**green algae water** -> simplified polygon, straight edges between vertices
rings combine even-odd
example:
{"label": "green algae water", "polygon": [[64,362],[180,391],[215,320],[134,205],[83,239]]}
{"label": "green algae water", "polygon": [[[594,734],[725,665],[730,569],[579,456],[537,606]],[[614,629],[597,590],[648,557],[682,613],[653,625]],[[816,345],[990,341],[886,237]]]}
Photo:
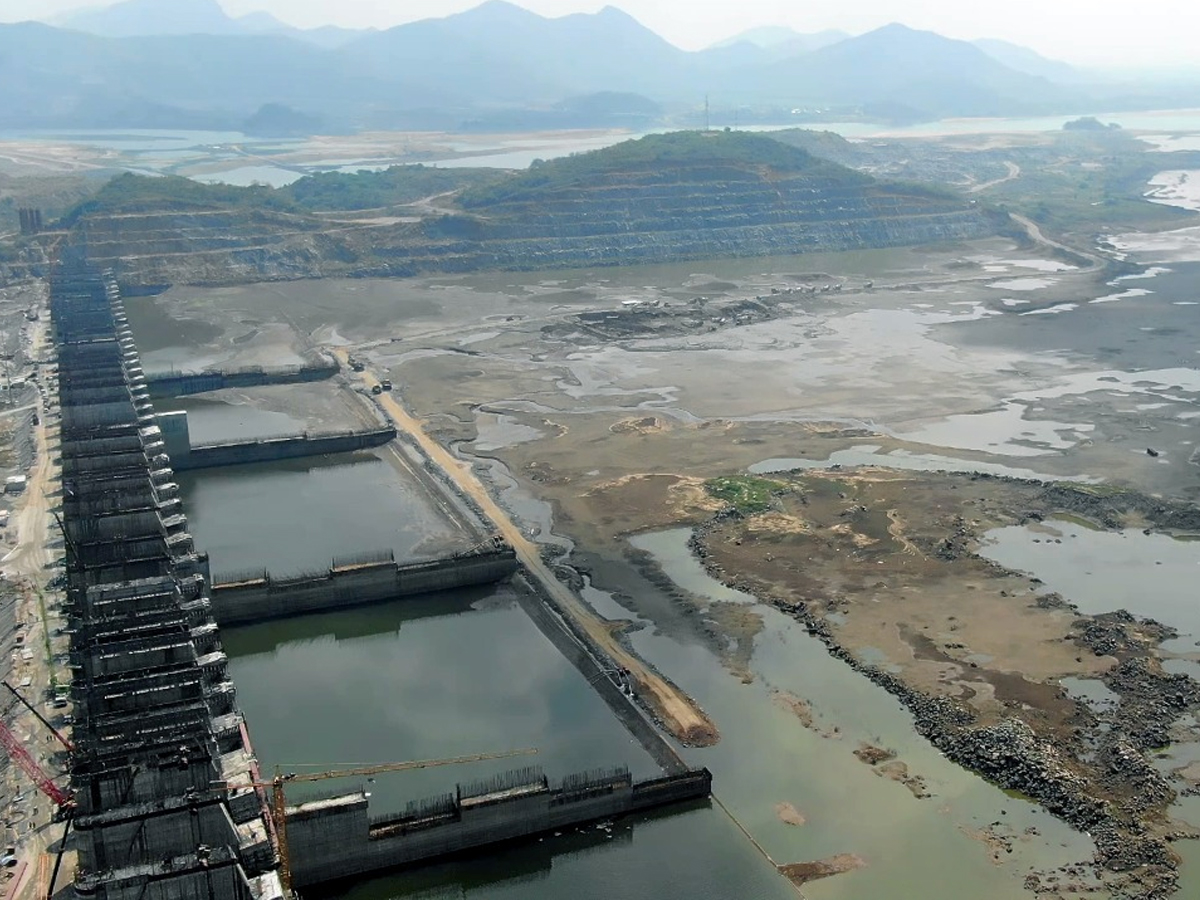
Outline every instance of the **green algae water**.
{"label": "green algae water", "polygon": [[[369,783],[352,779],[289,790],[289,801],[359,789],[368,790],[373,815],[405,808],[406,802],[454,790],[455,784],[534,763],[553,781],[577,770],[625,765],[639,778],[655,776],[659,770],[583,678],[539,632],[505,588],[489,591],[460,592],[223,631],[223,638],[255,750],[265,770],[320,771],[315,766],[438,758],[535,746],[538,755],[378,776]],[[601,897],[786,900],[796,894],[721,811],[702,802],[621,820],[607,828],[586,826],[414,871],[323,888],[316,896],[343,896],[367,900],[407,897],[540,898],[570,900]]]}

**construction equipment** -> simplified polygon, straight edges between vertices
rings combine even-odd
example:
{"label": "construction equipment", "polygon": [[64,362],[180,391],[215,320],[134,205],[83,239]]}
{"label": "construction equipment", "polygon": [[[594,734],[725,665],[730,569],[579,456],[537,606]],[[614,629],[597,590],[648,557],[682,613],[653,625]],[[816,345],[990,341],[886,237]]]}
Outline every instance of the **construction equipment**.
{"label": "construction equipment", "polygon": [[[286,808],[284,785],[291,783],[306,783],[346,777],[367,777],[384,773],[436,767],[536,754],[536,749],[529,748],[504,752],[477,754],[461,757],[355,766],[350,768],[303,774],[292,773],[282,774],[279,766],[272,781],[231,784],[225,786],[225,790],[235,790],[248,786],[256,788],[271,788],[270,812],[279,858],[279,871],[285,898],[291,898],[291,868],[287,837]],[[297,768],[306,766],[297,764]]]}
{"label": "construction equipment", "polygon": [[69,812],[74,806],[74,802],[70,794],[57,786],[51,778],[32,757],[4,722],[0,720],[0,744],[3,744],[10,757],[26,774],[43,793],[53,802],[60,812]]}
{"label": "construction equipment", "polygon": [[73,752],[75,748],[72,742],[61,733],[27,700],[6,680],[0,683],[11,692],[13,696],[35,716],[54,736],[67,750]]}

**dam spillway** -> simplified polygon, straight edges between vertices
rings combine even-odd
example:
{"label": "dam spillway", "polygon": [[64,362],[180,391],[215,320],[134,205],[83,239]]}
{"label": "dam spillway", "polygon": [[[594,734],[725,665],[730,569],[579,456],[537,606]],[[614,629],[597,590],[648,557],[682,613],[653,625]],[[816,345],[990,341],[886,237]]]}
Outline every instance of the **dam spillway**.
{"label": "dam spillway", "polygon": [[[370,816],[363,792],[317,801],[321,816],[306,802],[272,818],[221,640],[208,559],[195,545],[116,284],[110,275],[63,267],[51,279],[51,311],[58,361],[66,595],[75,722],[71,782],[79,858],[74,887],[77,897],[105,900],[271,900],[286,895],[280,865],[284,821],[295,840],[292,871],[305,886],[411,864],[573,825],[707,797],[712,777],[704,770],[684,771],[637,783],[626,775],[567,777],[555,788],[543,777],[496,789],[460,788],[452,805],[438,797],[411,805],[419,812]],[[456,559],[409,565],[334,565],[327,578],[339,585],[384,574],[399,590],[434,589],[466,572],[485,572],[488,581],[508,575],[516,565],[511,547],[487,542]],[[303,586],[264,579],[266,594],[301,596]],[[338,601],[361,602],[364,588],[359,584]],[[327,586],[309,586],[318,598]]]}
{"label": "dam spillway", "polygon": [[51,279],[51,311],[58,361],[62,479],[62,524],[66,555],[66,602],[70,631],[71,696],[75,706],[71,778],[78,857],[76,895],[99,900],[169,900],[206,896],[215,900],[272,900],[283,896],[264,796],[250,784],[259,777],[212,613],[207,557],[195,550],[117,287],[110,276],[63,266]]}

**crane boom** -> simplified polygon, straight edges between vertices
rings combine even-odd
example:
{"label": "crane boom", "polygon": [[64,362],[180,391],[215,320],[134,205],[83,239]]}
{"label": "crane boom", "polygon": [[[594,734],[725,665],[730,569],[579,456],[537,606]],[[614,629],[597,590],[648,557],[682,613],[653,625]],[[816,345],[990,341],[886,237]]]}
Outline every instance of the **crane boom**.
{"label": "crane boom", "polygon": [[3,686],[43,724],[67,750],[73,752],[75,748],[72,742],[60,732],[22,695],[6,680],[0,682]]}
{"label": "crane boom", "polygon": [[524,749],[494,753],[476,754],[460,757],[367,765],[338,770],[332,770],[318,773],[277,775],[277,779],[287,782],[309,782],[344,777],[365,777],[387,772],[402,771],[506,758],[515,756],[537,754],[537,749],[528,748]]}
{"label": "crane boom", "polygon": [[6,724],[0,721],[0,741],[4,746],[10,757],[26,774],[43,793],[60,809],[71,807],[72,803],[70,795],[56,785],[51,778],[38,764],[23,746]]}

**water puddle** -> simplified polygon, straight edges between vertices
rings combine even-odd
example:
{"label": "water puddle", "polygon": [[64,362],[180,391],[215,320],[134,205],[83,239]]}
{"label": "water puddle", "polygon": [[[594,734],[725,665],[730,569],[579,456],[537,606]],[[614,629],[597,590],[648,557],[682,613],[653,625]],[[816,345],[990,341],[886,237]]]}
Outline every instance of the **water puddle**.
{"label": "water puddle", "polygon": [[478,452],[489,452],[522,443],[535,441],[545,436],[545,431],[523,424],[511,416],[484,412],[476,412],[475,421],[477,437],[473,444],[474,450]]}
{"label": "water puddle", "polygon": [[225,184],[245,187],[257,184],[267,185],[276,188],[286,186],[304,177],[303,173],[274,166],[244,166],[220,171],[204,173],[195,173],[187,176],[194,180],[212,184]]}
{"label": "water puddle", "polygon": [[1157,174],[1147,183],[1152,189],[1143,196],[1152,202],[1193,211],[1200,211],[1200,171],[1192,170],[1168,170]]}
{"label": "water puddle", "polygon": [[1020,316],[1049,315],[1055,315],[1072,311],[1078,308],[1078,304],[1072,303],[1062,303],[1047,307],[1035,309],[1019,313]]}
{"label": "water puddle", "polygon": [[897,432],[897,437],[910,442],[1009,456],[1026,457],[1039,456],[1073,448],[1096,427],[1090,423],[1070,423],[1026,418],[1027,404],[1014,399],[1004,403],[1000,409],[987,412],[952,415],[909,432]]}
{"label": "water puddle", "polygon": [[1004,279],[992,282],[988,286],[993,288],[1020,291],[1032,291],[1041,290],[1052,286],[1057,283],[1056,279],[1035,277],[1019,277],[1021,278]]}
{"label": "water puddle", "polygon": [[[989,531],[979,554],[1006,567],[1041,578],[1046,591],[1057,591],[1087,615],[1123,609],[1140,616],[1153,618],[1189,635],[1200,635],[1200,607],[1195,602],[1195,583],[1200,574],[1200,545],[1157,533],[1147,535],[1135,529],[1118,532],[1089,530],[1070,522],[1060,521],[1040,524],[1037,529],[1026,526],[1011,526]],[[1048,533],[1062,542],[1047,540]]]}
{"label": "water puddle", "polygon": [[1151,295],[1154,292],[1144,289],[1134,288],[1112,294],[1103,296],[1090,300],[1088,304],[1100,304],[1118,302],[1122,300]]}
{"label": "water puddle", "polygon": [[1096,713],[1112,712],[1119,704],[1121,698],[1098,679],[1088,679],[1075,677],[1061,678],[1060,682],[1071,698],[1084,702]]}

